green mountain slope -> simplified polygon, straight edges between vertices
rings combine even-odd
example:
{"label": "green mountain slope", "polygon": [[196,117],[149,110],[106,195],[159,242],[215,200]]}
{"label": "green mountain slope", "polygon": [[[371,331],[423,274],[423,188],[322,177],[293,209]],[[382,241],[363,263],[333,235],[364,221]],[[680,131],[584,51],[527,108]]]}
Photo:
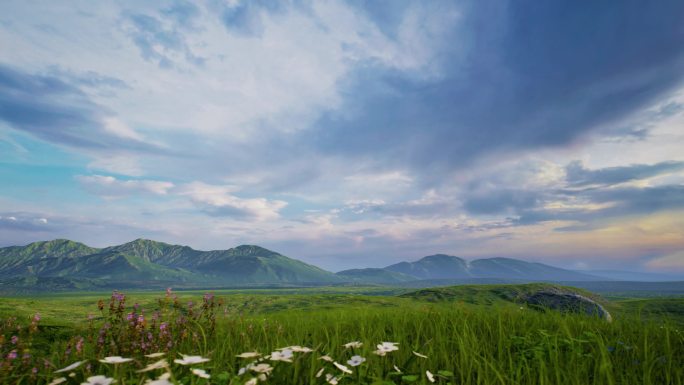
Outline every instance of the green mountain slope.
{"label": "green mountain slope", "polygon": [[25,246],[15,246],[0,248],[0,275],[37,275],[42,274],[44,270],[50,270],[64,261],[80,257],[98,252],[99,249],[90,247],[84,244],[64,239],[57,239],[50,241],[35,242]]}
{"label": "green mountain slope", "polygon": [[403,262],[386,267],[385,269],[388,270],[416,277],[418,279],[438,279],[461,278],[468,278],[472,277],[468,270],[467,262],[463,259],[458,257],[440,254],[425,257],[415,262]]}
{"label": "green mountain slope", "polygon": [[147,240],[139,239],[125,244],[99,249],[70,241],[62,240],[36,243],[21,247],[0,248],[0,280],[6,286],[14,283],[23,287],[35,282],[36,286],[76,287],[92,285],[98,286],[114,284],[135,287],[171,285],[198,286],[210,285],[225,286],[244,284],[321,284],[341,282],[341,278],[322,269],[257,246],[245,245],[227,250],[201,251],[188,247]]}
{"label": "green mountain slope", "polygon": [[481,279],[501,279],[515,281],[583,281],[601,280],[602,278],[570,270],[563,269],[543,264],[508,258],[496,258],[480,259],[469,262],[457,257],[440,254],[425,257],[415,262],[403,262],[386,267],[385,269],[413,276],[421,280],[434,280],[447,279],[458,280]]}

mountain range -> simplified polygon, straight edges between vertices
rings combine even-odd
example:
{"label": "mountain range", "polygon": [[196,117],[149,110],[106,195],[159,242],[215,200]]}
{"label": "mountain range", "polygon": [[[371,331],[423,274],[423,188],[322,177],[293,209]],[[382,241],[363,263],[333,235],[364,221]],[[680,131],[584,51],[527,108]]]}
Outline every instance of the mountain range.
{"label": "mountain range", "polygon": [[0,291],[45,290],[68,290],[110,288],[206,287],[227,287],[265,285],[327,285],[360,284],[411,285],[423,282],[455,281],[459,282],[606,281],[606,277],[554,267],[548,265],[507,258],[491,258],[468,261],[458,257],[441,254],[428,256],[414,262],[402,262],[382,268],[350,269],[334,273],[258,246],[244,245],[226,250],[200,251],[189,247],[142,239],[111,247],[97,248],[69,240],[59,239],[50,241],[37,242],[24,246],[0,247]]}

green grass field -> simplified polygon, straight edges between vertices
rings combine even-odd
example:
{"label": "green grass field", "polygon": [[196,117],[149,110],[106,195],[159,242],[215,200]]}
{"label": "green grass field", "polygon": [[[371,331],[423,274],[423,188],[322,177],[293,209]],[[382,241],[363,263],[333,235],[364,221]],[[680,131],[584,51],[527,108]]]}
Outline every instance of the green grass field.
{"label": "green grass field", "polygon": [[[116,378],[119,384],[142,384],[169,372],[168,381],[186,384],[244,384],[251,380],[266,384],[428,384],[430,371],[436,384],[684,384],[684,298],[634,299],[609,302],[613,323],[583,316],[540,311],[497,299],[495,285],[455,289],[448,300],[420,300],[405,294],[407,290],[372,288],[345,288],[215,291],[215,298],[203,299],[203,292],[178,292],[176,300],[161,293],[140,292],[126,293],[125,305],[110,299],[111,293],[88,293],[0,298],[2,383],[47,383],[63,376],[67,383],[79,384],[95,374]],[[235,357],[243,352],[258,352],[271,369],[261,380],[253,367],[240,376],[239,369],[256,360]],[[312,348],[313,352],[294,352],[292,362],[272,361],[274,350],[295,345]],[[135,372],[160,358],[146,358],[144,354],[165,351],[169,367],[142,373]],[[180,353],[205,356],[211,361],[188,366],[173,363]],[[129,363],[103,364],[96,360],[112,354],[134,359]],[[381,356],[373,353],[383,341],[397,342],[398,349]],[[87,361],[73,370],[73,377],[55,370],[76,362]],[[202,367],[212,378],[203,379],[190,371]],[[356,367],[347,362],[354,354],[366,359]],[[334,363],[319,359],[326,354],[352,373],[346,373]],[[341,345],[354,341],[363,342],[363,347],[348,349]],[[30,323],[35,313],[40,313],[41,321]],[[135,303],[139,304],[134,316],[129,319]],[[97,308],[100,299],[104,300],[102,311]],[[15,350],[16,358],[7,357]]]}

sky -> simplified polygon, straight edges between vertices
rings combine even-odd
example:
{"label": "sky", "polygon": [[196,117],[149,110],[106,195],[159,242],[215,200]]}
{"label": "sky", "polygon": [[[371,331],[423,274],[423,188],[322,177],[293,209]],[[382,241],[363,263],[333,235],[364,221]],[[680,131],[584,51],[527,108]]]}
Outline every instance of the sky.
{"label": "sky", "polygon": [[511,257],[576,269],[610,269],[684,274],[684,1],[574,1],[274,1],[7,1],[0,3],[0,247],[66,237],[98,248],[144,238],[208,250],[253,243],[330,270],[384,266],[438,252],[467,258]]}

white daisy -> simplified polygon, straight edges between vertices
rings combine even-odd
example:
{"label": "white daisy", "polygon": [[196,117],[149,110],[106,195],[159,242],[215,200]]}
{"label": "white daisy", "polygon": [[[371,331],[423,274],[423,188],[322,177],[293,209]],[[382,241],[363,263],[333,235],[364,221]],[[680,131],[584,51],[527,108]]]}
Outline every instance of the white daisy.
{"label": "white daisy", "polygon": [[325,368],[321,368],[316,374],[315,377],[318,378],[324,373]]}
{"label": "white daisy", "polygon": [[65,382],[68,380],[64,377],[60,377],[52,380],[48,385],[57,385]]}
{"label": "white daisy", "polygon": [[343,372],[348,374],[352,374],[352,371],[345,366],[336,362],[333,362],[334,365]]}
{"label": "white daisy", "polygon": [[358,355],[355,355],[351,357],[351,359],[347,361],[348,364],[353,367],[358,366],[362,363],[366,361],[366,359],[365,358]]}
{"label": "white daisy", "polygon": [[255,358],[260,356],[261,354],[257,352],[245,352],[236,356],[236,357],[243,358]]}
{"label": "white daisy", "polygon": [[138,371],[139,373],[146,372],[158,369],[168,368],[169,365],[166,359],[163,359],[148,365],[144,368]]}
{"label": "white daisy", "polygon": [[330,374],[326,374],[326,380],[329,384],[333,385],[337,385],[338,383],[338,378]]}
{"label": "white daisy", "polygon": [[245,385],[256,385],[258,381],[257,382],[257,378],[252,378],[246,382]]}
{"label": "white daisy", "polygon": [[109,356],[111,357],[106,357],[103,359],[99,360],[100,362],[108,364],[117,364],[124,363],[134,360],[131,358],[123,358],[120,356]]}
{"label": "white daisy", "polygon": [[205,371],[206,370],[201,369],[192,369],[191,372],[197,376],[201,378],[208,379],[212,377]]}
{"label": "white daisy", "polygon": [[313,351],[313,349],[307,347],[297,346],[290,346],[279,350],[292,350],[293,352],[304,353],[309,353]]}
{"label": "white daisy", "polygon": [[54,373],[58,373],[70,371],[78,367],[87,361],[77,361],[66,367],[55,371]]}
{"label": "white daisy", "polygon": [[96,375],[98,376],[92,376],[87,378],[87,382],[84,382],[80,384],[82,385],[109,385],[115,382],[114,378],[109,378],[105,376],[101,375]]}
{"label": "white daisy", "polygon": [[428,370],[426,370],[426,375],[429,381],[433,383],[435,382],[434,375]]}
{"label": "white daisy", "polygon": [[170,377],[170,373],[167,372],[158,377],[156,380],[150,380],[148,379],[145,383],[145,385],[173,385],[173,383],[169,381]]}
{"label": "white daisy", "polygon": [[323,360],[328,362],[332,362],[334,361],[329,355],[325,355],[318,358],[321,360]]}
{"label": "white daisy", "polygon": [[265,363],[260,363],[262,364],[255,365],[250,367],[249,369],[257,373],[270,374],[270,373],[273,369],[274,368],[270,365]]}
{"label": "white daisy", "polygon": [[152,358],[157,358],[161,357],[165,355],[165,353],[161,352],[156,352],[158,353],[153,353],[145,355],[145,357]]}
{"label": "white daisy", "polygon": [[292,362],[293,355],[293,351],[290,349],[284,349],[280,351],[275,351],[271,353],[270,358],[270,360],[275,361]]}
{"label": "white daisy", "polygon": [[175,359],[174,362],[181,365],[189,365],[207,362],[211,360],[210,359],[199,356],[193,356],[181,354],[182,358],[184,359]]}
{"label": "white daisy", "polygon": [[348,349],[351,348],[361,348],[363,345],[363,343],[359,341],[353,341],[343,345],[344,347]]}

